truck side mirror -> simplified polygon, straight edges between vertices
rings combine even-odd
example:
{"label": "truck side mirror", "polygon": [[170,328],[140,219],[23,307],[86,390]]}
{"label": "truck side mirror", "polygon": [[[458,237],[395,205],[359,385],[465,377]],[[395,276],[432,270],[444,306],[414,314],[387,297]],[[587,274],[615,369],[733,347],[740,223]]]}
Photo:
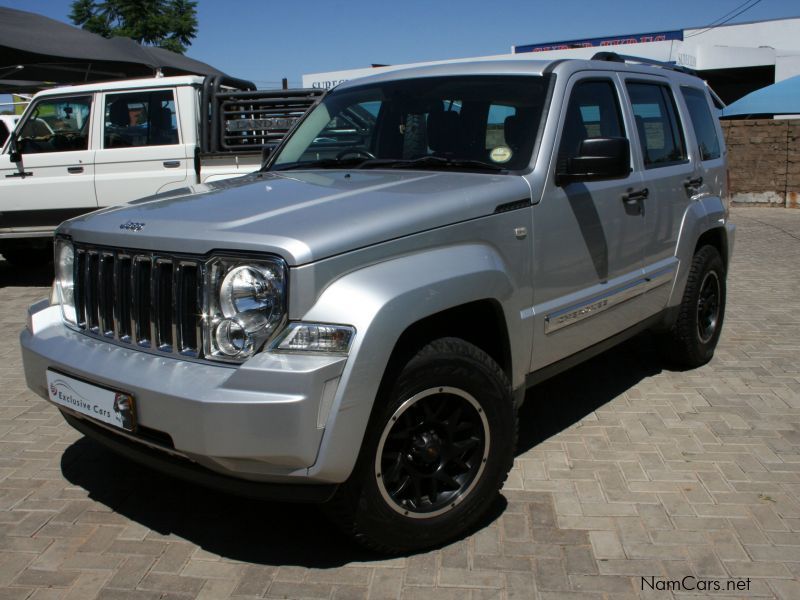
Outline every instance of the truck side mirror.
{"label": "truck side mirror", "polygon": [[566,171],[557,174],[557,185],[563,185],[577,181],[590,181],[611,179],[627,177],[630,172],[630,146],[628,138],[616,137],[607,138],[590,138],[582,141],[579,148],[578,155],[568,159],[566,165]]}
{"label": "truck side mirror", "polygon": [[21,161],[22,157],[17,144],[17,138],[14,136],[12,136],[9,142],[9,157],[11,162],[17,163]]}

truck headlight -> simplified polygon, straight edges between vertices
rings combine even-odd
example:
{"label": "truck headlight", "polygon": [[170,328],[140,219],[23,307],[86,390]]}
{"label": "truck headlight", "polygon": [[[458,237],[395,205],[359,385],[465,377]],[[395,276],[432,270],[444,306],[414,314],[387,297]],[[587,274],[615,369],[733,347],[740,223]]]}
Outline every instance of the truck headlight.
{"label": "truck headlight", "polygon": [[207,263],[207,313],[204,321],[205,357],[232,362],[240,362],[258,351],[284,321],[286,313],[286,289],[287,271],[285,263],[280,259],[246,259],[234,257],[214,257]]}
{"label": "truck headlight", "polygon": [[61,307],[62,317],[69,324],[76,325],[75,290],[74,284],[75,266],[75,256],[73,247],[70,241],[63,239],[56,239],[55,244],[55,265],[56,271],[55,284],[56,298]]}

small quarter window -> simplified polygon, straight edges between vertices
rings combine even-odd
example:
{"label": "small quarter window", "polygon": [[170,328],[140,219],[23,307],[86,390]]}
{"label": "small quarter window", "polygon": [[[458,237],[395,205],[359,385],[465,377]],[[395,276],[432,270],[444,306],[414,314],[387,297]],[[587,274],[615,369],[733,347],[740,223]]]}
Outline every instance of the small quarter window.
{"label": "small quarter window", "polygon": [[627,83],[627,87],[635,118],[637,130],[646,168],[654,168],[683,162],[688,159],[683,135],[673,97],[669,88],[663,84],[637,83]]}
{"label": "small quarter window", "polygon": [[720,157],[720,145],[713,117],[704,91],[696,88],[688,87],[683,87],[682,91],[691,119],[696,138],[698,143],[701,160],[712,160]]}

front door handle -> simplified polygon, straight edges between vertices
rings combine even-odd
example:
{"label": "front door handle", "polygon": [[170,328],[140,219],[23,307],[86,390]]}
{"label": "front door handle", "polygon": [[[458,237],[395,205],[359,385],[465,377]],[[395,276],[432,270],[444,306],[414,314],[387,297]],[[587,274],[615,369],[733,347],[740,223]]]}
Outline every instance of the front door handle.
{"label": "front door handle", "polygon": [[699,176],[694,178],[687,178],[683,183],[684,187],[688,189],[695,189],[700,187],[703,183],[703,176]]}
{"label": "front door handle", "polygon": [[22,171],[18,171],[12,174],[8,174],[4,177],[8,178],[17,177],[24,178],[33,176],[33,172]]}
{"label": "front door handle", "polygon": [[630,191],[622,195],[622,200],[627,204],[637,203],[643,201],[649,196],[649,192],[648,188],[644,188],[640,190]]}
{"label": "front door handle", "polygon": [[165,161],[163,162],[163,166],[167,168],[175,168],[180,167],[181,163],[181,161],[177,160],[173,161]]}
{"label": "front door handle", "polygon": [[82,173],[84,172],[84,168],[80,166],[74,166],[72,167],[68,167],[67,169],[68,173],[75,174]]}

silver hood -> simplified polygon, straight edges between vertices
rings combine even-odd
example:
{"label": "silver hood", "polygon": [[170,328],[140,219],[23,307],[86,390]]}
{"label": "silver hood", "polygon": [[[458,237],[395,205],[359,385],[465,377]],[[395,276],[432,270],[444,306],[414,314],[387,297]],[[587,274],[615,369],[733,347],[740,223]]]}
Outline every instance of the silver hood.
{"label": "silver hood", "polygon": [[[359,248],[458,222],[492,214],[499,205],[530,198],[530,188],[521,176],[465,173],[404,171],[319,171],[260,173],[212,184],[202,184],[170,194],[142,199],[129,204],[106,209],[67,221],[57,230],[77,241],[99,245],[156,251],[201,254],[220,249],[267,252],[282,256],[289,265],[300,265]],[[120,227],[128,222],[145,224],[138,232]]]}

